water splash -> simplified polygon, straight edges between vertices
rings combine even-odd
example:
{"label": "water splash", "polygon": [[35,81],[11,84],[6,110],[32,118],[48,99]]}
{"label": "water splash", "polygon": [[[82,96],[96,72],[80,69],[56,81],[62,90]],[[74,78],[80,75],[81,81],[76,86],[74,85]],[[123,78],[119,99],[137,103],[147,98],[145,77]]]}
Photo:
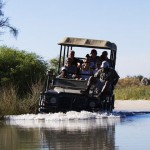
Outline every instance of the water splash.
{"label": "water splash", "polygon": [[100,112],[92,112],[84,111],[78,112],[74,111],[70,111],[66,113],[59,112],[57,113],[41,114],[27,114],[17,115],[13,115],[5,116],[5,119],[9,119],[12,120],[10,119],[19,120],[48,120],[46,121],[51,120],[85,120],[94,119],[111,118],[122,118],[126,117],[125,113],[115,112],[106,112],[108,111]]}
{"label": "water splash", "polygon": [[5,119],[24,120],[47,120],[45,121],[51,120],[55,121],[62,120],[84,120],[95,119],[99,119],[108,118],[106,119],[115,118],[125,118],[127,116],[132,116],[137,114],[150,113],[150,112],[146,111],[131,111],[125,110],[127,111],[115,111],[111,112],[107,111],[99,112],[93,112],[83,111],[79,112],[73,111],[69,111],[66,113],[60,112],[56,113],[42,114],[29,114],[15,115],[11,115],[5,116]]}

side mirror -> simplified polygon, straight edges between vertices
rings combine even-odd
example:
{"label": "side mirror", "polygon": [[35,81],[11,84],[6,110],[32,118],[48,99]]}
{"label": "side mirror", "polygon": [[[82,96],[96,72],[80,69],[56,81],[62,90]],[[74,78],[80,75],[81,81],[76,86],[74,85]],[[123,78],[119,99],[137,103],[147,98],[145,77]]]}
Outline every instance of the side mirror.
{"label": "side mirror", "polygon": [[52,79],[54,75],[53,76],[53,71],[47,71],[46,75],[48,76],[47,80],[46,91],[49,89],[50,84],[52,81]]}

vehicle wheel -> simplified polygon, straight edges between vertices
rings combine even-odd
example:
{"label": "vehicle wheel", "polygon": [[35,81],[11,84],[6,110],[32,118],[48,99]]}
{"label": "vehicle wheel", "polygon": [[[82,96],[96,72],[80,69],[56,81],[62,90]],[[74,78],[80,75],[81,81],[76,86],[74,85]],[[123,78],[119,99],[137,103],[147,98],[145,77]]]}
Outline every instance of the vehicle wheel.
{"label": "vehicle wheel", "polygon": [[112,111],[112,104],[110,104],[109,110]]}
{"label": "vehicle wheel", "polygon": [[112,109],[114,109],[114,104],[115,98],[114,100],[115,96],[113,94],[112,96]]}
{"label": "vehicle wheel", "polygon": [[108,103],[107,104],[107,111],[112,111],[112,104]]}

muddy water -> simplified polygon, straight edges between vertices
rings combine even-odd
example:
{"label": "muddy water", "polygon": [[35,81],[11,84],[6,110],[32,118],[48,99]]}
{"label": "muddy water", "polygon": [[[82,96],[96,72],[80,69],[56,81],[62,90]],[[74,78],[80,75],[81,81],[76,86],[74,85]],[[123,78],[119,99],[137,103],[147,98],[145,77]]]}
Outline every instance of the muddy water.
{"label": "muddy water", "polygon": [[0,150],[6,149],[7,150],[23,150],[27,149],[50,150],[94,150],[98,149],[107,150],[121,150],[132,149],[146,150],[150,149],[150,114],[142,113],[129,113],[125,112],[123,115],[122,113],[116,114],[103,114],[103,117],[90,117],[94,115],[89,113],[87,118],[84,116],[77,120],[78,116],[67,119],[65,115],[65,119],[58,119],[61,115],[55,115],[56,119],[48,119],[47,120],[48,116],[43,116],[25,115],[9,117],[4,121],[0,121]]}

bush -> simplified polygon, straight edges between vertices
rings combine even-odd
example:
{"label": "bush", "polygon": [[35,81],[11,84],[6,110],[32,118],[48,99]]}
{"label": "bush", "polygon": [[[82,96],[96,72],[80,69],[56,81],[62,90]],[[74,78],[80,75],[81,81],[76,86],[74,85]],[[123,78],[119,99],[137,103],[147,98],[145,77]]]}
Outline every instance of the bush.
{"label": "bush", "polygon": [[139,79],[133,77],[129,78],[127,77],[123,79],[119,79],[118,84],[117,82],[116,88],[122,88],[134,86],[140,86],[140,83]]}
{"label": "bush", "polygon": [[141,75],[137,75],[139,76],[127,76],[127,77],[123,79],[119,79],[119,80],[114,91],[115,97],[115,99],[120,100],[126,100],[133,99],[131,100],[146,99],[144,100],[150,99],[150,86],[146,86],[145,88],[145,86],[141,87],[140,85],[141,83],[141,79],[144,77]]}
{"label": "bush", "polygon": [[32,86],[30,85],[36,83],[39,79],[43,79],[42,80],[45,78],[45,74],[47,70],[47,63],[39,56],[34,53],[29,53],[25,51],[21,50],[20,52],[19,50],[10,48],[6,46],[1,46],[0,49],[0,69],[1,85],[6,85],[10,83],[11,82],[16,87],[18,87],[18,92],[21,94],[25,93],[29,90],[31,90],[28,88]]}

